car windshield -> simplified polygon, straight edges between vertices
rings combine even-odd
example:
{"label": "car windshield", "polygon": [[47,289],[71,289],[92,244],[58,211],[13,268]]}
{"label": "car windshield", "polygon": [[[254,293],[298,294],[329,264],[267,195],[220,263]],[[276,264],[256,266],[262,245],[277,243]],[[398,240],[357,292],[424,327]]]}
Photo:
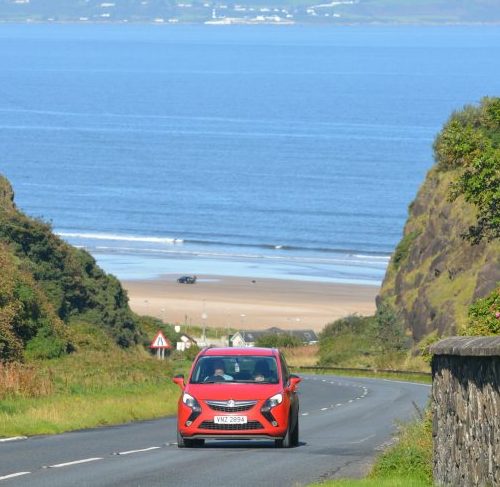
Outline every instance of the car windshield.
{"label": "car windshield", "polygon": [[220,382],[231,382],[261,384],[278,384],[278,371],[275,357],[263,356],[256,356],[240,355],[238,356],[204,356],[199,359],[196,364],[191,377],[190,383],[197,384],[212,384]]}

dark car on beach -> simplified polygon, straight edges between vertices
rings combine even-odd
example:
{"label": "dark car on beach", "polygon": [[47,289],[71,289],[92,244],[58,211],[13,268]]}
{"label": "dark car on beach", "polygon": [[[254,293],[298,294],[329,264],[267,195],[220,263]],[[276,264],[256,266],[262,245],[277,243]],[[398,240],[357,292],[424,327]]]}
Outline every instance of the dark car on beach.
{"label": "dark car on beach", "polygon": [[176,280],[178,281],[176,282],[183,284],[193,284],[196,282],[197,278],[196,276],[192,276],[184,275],[186,276],[182,276]]}

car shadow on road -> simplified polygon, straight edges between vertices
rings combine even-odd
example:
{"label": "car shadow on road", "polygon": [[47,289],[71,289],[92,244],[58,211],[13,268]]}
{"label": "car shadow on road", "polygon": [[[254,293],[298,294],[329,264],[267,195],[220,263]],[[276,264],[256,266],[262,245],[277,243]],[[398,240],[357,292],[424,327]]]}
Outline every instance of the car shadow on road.
{"label": "car shadow on road", "polygon": [[308,444],[305,442],[299,442],[298,447],[286,448],[276,448],[273,441],[255,440],[250,441],[232,440],[217,440],[215,441],[206,441],[204,445],[201,449],[273,449],[279,451],[293,450],[302,446],[306,446]]}

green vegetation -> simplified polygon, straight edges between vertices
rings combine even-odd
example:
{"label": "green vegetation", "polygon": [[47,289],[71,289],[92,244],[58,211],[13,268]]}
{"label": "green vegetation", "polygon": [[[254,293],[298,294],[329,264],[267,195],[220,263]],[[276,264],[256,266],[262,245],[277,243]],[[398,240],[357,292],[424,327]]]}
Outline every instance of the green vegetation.
{"label": "green vegetation", "polygon": [[484,298],[477,300],[469,309],[469,320],[467,325],[462,332],[463,335],[469,336],[480,335],[478,336],[493,335],[500,335],[500,287],[498,287],[490,293],[491,294]]}
{"label": "green vegetation", "polygon": [[484,239],[491,240],[500,238],[500,98],[483,98],[479,106],[466,106],[463,111],[454,113],[446,124],[434,143],[437,165],[442,170],[457,169],[459,172],[451,187],[450,197],[453,201],[462,195],[467,203],[473,204],[477,210],[477,222],[469,228],[465,235],[474,245]]}
{"label": "green vegetation", "polygon": [[432,487],[433,483],[432,476],[432,421],[430,412],[426,413],[424,419],[400,427],[400,433],[398,442],[381,455],[377,460],[368,478],[360,480],[347,480],[329,481],[319,484],[315,484],[316,487],[401,487],[411,486],[418,487]]}
{"label": "green vegetation", "polygon": [[3,275],[0,291],[0,360],[22,360],[25,348],[27,355],[34,358],[52,358],[73,350],[65,329],[71,323],[87,323],[101,326],[121,347],[130,347],[142,342],[145,337],[140,328],[137,319],[128,307],[128,297],[117,279],[101,270],[87,252],[70,246],[52,233],[50,225],[26,216],[15,207],[13,191],[8,181],[0,175],[0,265]]}
{"label": "green vegetation", "polygon": [[28,355],[37,358],[54,358],[70,350],[69,340],[63,323],[55,313],[49,302],[29,272],[21,270],[17,260],[7,249],[5,245],[0,242],[0,267],[2,275],[0,282],[0,360],[9,361],[22,360],[24,349],[27,348]]}
{"label": "green vegetation", "polygon": [[327,325],[320,334],[319,349],[319,365],[328,366],[381,369],[409,370],[426,372],[429,368],[421,356],[416,355],[411,347],[411,340],[405,333],[404,323],[391,305],[384,301],[379,306],[376,315],[371,317],[365,317],[354,315],[343,318]]}
{"label": "green vegetation", "polygon": [[256,346],[260,347],[279,348],[293,348],[302,346],[303,344],[298,337],[286,334],[267,334],[258,338],[256,342]]}
{"label": "green vegetation", "polygon": [[394,252],[381,289],[380,300],[391,304],[410,331],[415,344],[434,332],[439,336],[468,332],[469,324],[469,308],[474,301],[487,295],[496,287],[500,277],[497,264],[500,249],[500,98],[484,98],[478,106],[468,106],[452,115],[436,138],[434,145],[436,164],[429,172],[416,198],[410,206],[402,240]]}
{"label": "green vegetation", "polygon": [[[108,338],[109,349],[105,351],[84,350],[53,360],[34,361],[29,364],[0,364],[0,436],[48,434],[83,428],[165,416],[174,413],[179,395],[179,388],[170,381],[174,374],[186,372],[191,362],[179,357],[175,360],[158,361],[140,347],[122,351]],[[94,328],[93,335],[98,337],[102,330]]]}
{"label": "green vegetation", "polygon": [[179,337],[172,327],[154,318],[135,316],[128,307],[128,298],[117,279],[104,273],[88,253],[70,246],[53,234],[48,224],[28,217],[16,209],[12,188],[6,179],[0,176],[0,340],[0,436],[44,434],[163,416],[174,412],[180,390],[170,381],[173,375],[187,370],[196,351],[195,346],[186,353],[173,352],[167,361],[157,361],[146,347],[159,328],[174,344]]}

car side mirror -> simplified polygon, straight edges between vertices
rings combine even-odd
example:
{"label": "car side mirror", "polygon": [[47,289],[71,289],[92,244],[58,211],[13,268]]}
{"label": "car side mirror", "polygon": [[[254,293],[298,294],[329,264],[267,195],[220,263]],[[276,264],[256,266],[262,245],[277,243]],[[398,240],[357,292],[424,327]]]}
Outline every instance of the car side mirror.
{"label": "car side mirror", "polygon": [[183,374],[179,374],[175,376],[174,375],[173,382],[176,383],[183,391],[185,387],[184,376]]}
{"label": "car side mirror", "polygon": [[297,385],[301,382],[302,379],[298,376],[294,374],[291,374],[289,377],[289,387],[292,391],[296,389]]}

